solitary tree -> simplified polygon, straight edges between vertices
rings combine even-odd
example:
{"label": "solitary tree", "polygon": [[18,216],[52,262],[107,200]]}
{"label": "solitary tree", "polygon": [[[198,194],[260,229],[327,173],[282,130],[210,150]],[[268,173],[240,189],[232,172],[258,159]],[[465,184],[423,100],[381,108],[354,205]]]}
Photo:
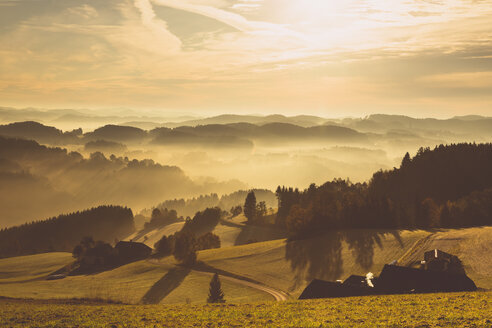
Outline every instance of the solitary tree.
{"label": "solitary tree", "polygon": [[216,272],[210,283],[208,299],[207,300],[208,303],[225,303],[224,294],[221,288],[221,283],[219,279],[219,277],[217,273]]}
{"label": "solitary tree", "polygon": [[254,220],[256,216],[257,211],[256,202],[256,198],[255,194],[252,190],[251,192],[249,192],[246,198],[244,206],[244,211],[243,209],[244,214],[248,220],[250,222]]}
{"label": "solitary tree", "polygon": [[193,233],[188,232],[181,232],[177,234],[175,241],[174,253],[174,257],[184,265],[192,265],[196,263],[197,256],[196,251],[197,246],[196,244],[196,240]]}
{"label": "solitary tree", "polygon": [[156,242],[154,246],[156,255],[158,257],[164,257],[168,256],[172,254],[174,250],[174,240],[171,238],[166,237],[168,236],[164,236],[157,242]]}

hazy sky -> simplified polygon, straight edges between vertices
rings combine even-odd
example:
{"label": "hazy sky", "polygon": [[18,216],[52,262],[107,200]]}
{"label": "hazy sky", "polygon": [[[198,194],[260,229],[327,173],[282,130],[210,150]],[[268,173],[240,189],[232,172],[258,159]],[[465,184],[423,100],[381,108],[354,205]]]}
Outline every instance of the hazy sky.
{"label": "hazy sky", "polygon": [[204,113],[309,113],[327,116],[363,115],[376,112],[409,114],[416,116],[448,116],[474,113],[492,115],[492,0],[253,0],[0,0],[0,106],[15,106],[92,108],[121,107]]}

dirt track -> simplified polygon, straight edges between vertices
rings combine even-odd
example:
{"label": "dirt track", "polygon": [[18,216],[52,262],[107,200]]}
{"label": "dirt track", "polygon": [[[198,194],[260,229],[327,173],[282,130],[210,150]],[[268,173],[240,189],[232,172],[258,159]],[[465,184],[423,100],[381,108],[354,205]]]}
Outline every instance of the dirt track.
{"label": "dirt track", "polygon": [[[287,300],[287,296],[286,294],[282,292],[267,286],[262,285],[252,282],[224,275],[220,275],[220,279],[226,280],[231,282],[239,284],[259,290],[267,293],[271,295],[275,298],[276,301],[285,301]],[[202,271],[192,270],[194,271],[203,274],[211,276],[213,276],[213,273]]]}
{"label": "dirt track", "polygon": [[419,240],[397,261],[400,266],[410,266],[417,261],[422,260],[421,253],[428,250],[432,243],[436,233],[431,233],[423,238]]}
{"label": "dirt track", "polygon": [[[207,275],[211,277],[217,272],[221,279],[259,290],[260,291],[265,292],[271,295],[277,301],[285,301],[288,299],[288,295],[282,291],[273,288],[259,283],[245,277],[243,277],[221,270],[216,269],[207,265],[203,263],[199,263],[190,270],[197,273]],[[154,260],[147,260],[152,263],[159,265],[158,261]],[[176,267],[179,268],[180,266]]]}

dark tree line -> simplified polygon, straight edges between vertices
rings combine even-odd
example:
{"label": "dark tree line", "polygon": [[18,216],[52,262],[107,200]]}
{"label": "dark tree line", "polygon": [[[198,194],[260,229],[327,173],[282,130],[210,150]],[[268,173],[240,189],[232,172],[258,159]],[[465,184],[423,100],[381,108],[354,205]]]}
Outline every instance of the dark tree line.
{"label": "dark tree line", "polygon": [[179,222],[185,220],[181,217],[178,217],[176,210],[169,210],[166,208],[163,209],[155,208],[152,212],[150,221],[144,224],[144,230],[150,230],[166,226],[174,223]]}
{"label": "dark tree line", "polygon": [[219,207],[214,207],[212,208],[208,208],[203,211],[197,212],[194,217],[190,220],[186,220],[185,224],[181,231],[186,232],[190,232],[199,235],[212,230],[217,226],[223,213]]}
{"label": "dark tree line", "polygon": [[129,208],[117,206],[101,206],[96,208],[64,215],[60,215],[46,220],[33,222],[10,228],[4,229],[0,231],[0,257],[9,257],[34,254],[57,251],[64,252],[71,252],[78,243],[86,236],[92,236],[97,240],[109,242],[126,237],[134,231],[133,213]]}
{"label": "dark tree line", "polygon": [[313,234],[322,230],[361,228],[426,228],[449,227],[466,227],[492,224],[492,144],[455,144],[447,146],[440,145],[433,150],[426,148],[421,148],[413,159],[407,152],[400,167],[389,171],[380,171],[374,174],[369,183],[358,183],[337,179],[319,186],[313,184],[302,192],[297,189],[281,187],[277,188],[278,207],[277,224],[281,227],[287,229],[294,238]]}
{"label": "dark tree line", "polygon": [[[233,210],[237,208],[237,206],[243,206],[245,198],[250,191],[241,190],[230,194],[219,197],[217,194],[202,195],[198,197],[185,200],[186,199],[181,199],[167,200],[158,205],[157,208],[162,209],[166,208],[175,210],[184,216],[193,216],[196,212],[205,210],[207,208],[219,207],[223,210],[227,210],[231,209],[231,214],[233,214]],[[264,202],[266,207],[272,207],[276,206],[275,194],[269,190],[259,189],[253,189],[254,192],[259,202]]]}

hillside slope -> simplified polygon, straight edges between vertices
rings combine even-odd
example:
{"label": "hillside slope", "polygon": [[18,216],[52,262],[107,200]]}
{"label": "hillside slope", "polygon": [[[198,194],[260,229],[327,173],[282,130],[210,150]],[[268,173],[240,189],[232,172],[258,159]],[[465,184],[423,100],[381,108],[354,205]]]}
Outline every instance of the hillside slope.
{"label": "hillside slope", "polygon": [[[203,303],[207,300],[208,286],[211,278],[209,274],[185,269],[177,266],[173,259],[169,258],[157,263],[150,261],[141,261],[129,264],[109,271],[96,274],[77,276],[70,276],[60,280],[45,280],[49,273],[71,262],[71,254],[65,253],[55,253],[38,255],[27,257],[20,257],[0,260],[0,296],[23,298],[47,299],[56,298],[64,299],[71,298],[96,298],[109,299],[129,303],[163,304],[182,303]],[[275,298],[265,292],[223,278],[222,287],[228,301],[238,303],[256,301],[271,301]],[[21,267],[21,270],[15,270],[14,267]],[[48,263],[45,267],[42,262]]]}
{"label": "hillside slope", "polygon": [[[288,293],[291,298],[296,298],[305,286],[314,278],[330,280],[343,279],[353,274],[379,273],[384,264],[397,260],[404,264],[423,257],[423,251],[436,248],[451,252],[461,258],[468,274],[481,288],[492,289],[492,227],[466,229],[444,230],[435,232],[425,231],[375,231],[369,230],[333,233],[309,240],[288,242],[284,239],[204,251],[199,252],[198,259],[204,263],[200,266],[212,271],[216,269],[225,275],[254,282]],[[135,262],[109,271],[93,275],[70,277],[60,280],[50,281],[44,280],[49,272],[71,262],[70,253],[52,253],[26,257],[20,257],[0,260],[0,296],[40,298],[100,297],[120,300],[131,303],[203,303],[207,296],[210,274],[188,269],[178,266],[172,257],[165,258],[159,261],[151,260]],[[265,292],[224,277],[222,284],[228,302],[236,303],[273,300],[272,296]]]}
{"label": "hillside slope", "polygon": [[200,253],[199,259],[212,267],[238,274],[289,293],[294,297],[298,296],[306,285],[313,279],[337,280],[345,278],[352,274],[365,274],[370,271],[377,274],[384,265],[402,256],[418,240],[425,237],[428,233],[423,231],[383,232],[365,230],[361,231],[334,233],[311,239],[292,242],[284,240],[278,240],[229,248],[204,251]]}
{"label": "hillside slope", "polygon": [[[286,234],[271,227],[245,225],[246,219],[243,213],[239,215],[230,219],[222,219],[212,232],[219,236],[222,248],[245,244],[253,241],[258,242],[274,240],[285,238]],[[141,231],[133,234],[125,239],[144,243],[150,247],[154,247],[155,243],[160,240],[163,236],[169,236],[181,230],[184,225],[184,222],[178,222],[166,226],[148,231]]]}
{"label": "hillside slope", "polygon": [[423,258],[424,252],[433,249],[439,249],[458,256],[463,263],[466,272],[475,282],[480,287],[488,289],[492,289],[492,227],[480,227],[476,228],[449,230],[439,231],[432,233],[426,238],[412,247],[410,251],[401,259],[402,265],[408,265]]}

